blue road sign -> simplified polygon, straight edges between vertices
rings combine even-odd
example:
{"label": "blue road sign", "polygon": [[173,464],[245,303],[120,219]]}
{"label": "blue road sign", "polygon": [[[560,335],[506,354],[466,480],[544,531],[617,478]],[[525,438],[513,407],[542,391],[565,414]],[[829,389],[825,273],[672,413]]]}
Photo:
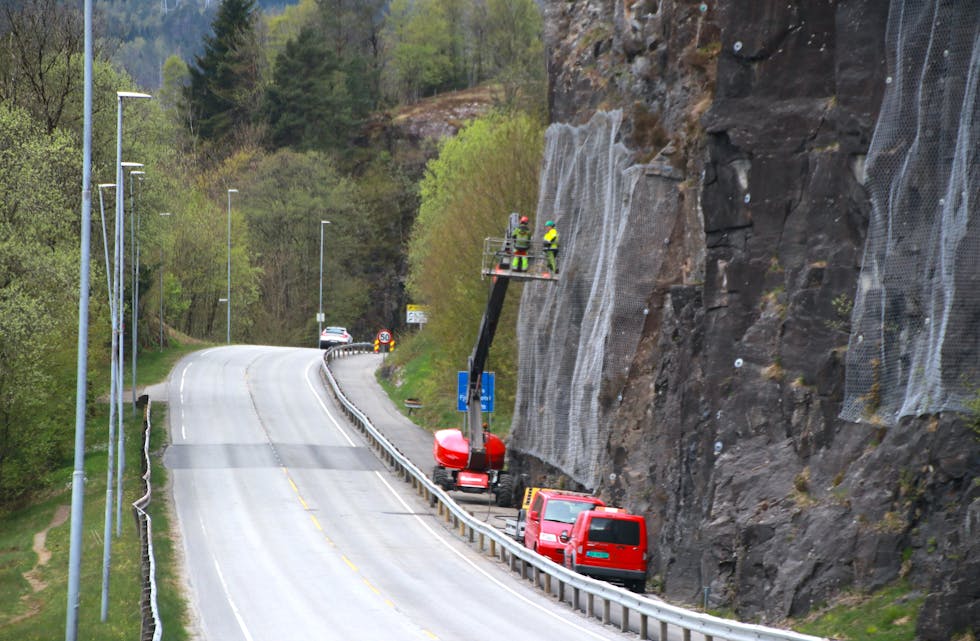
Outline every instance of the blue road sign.
{"label": "blue road sign", "polygon": [[[485,372],[482,374],[481,387],[481,412],[494,412],[495,387],[495,379],[494,372]],[[467,371],[458,371],[457,400],[457,409],[461,412],[466,412],[468,408],[467,397],[468,379],[469,375]]]}

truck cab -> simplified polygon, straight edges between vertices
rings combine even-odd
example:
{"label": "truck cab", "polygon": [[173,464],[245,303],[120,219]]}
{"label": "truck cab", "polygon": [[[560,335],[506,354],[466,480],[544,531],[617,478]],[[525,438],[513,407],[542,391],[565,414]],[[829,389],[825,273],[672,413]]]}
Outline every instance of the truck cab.
{"label": "truck cab", "polygon": [[563,563],[565,545],[559,538],[562,532],[567,530],[573,525],[580,513],[605,505],[601,499],[585,494],[549,489],[540,489],[535,492],[526,513],[524,524],[524,545],[559,564]]}
{"label": "truck cab", "polygon": [[564,564],[574,571],[596,578],[622,584],[633,591],[644,593],[648,563],[646,522],[642,515],[632,514],[623,509],[607,507],[597,507],[591,510],[579,513],[570,530],[561,532],[559,537],[564,547],[563,554]]}

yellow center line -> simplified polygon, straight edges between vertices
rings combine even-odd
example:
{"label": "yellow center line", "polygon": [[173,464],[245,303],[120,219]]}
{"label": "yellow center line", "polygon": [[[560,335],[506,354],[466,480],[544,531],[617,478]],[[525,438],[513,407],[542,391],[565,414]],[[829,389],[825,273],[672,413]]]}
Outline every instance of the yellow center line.
{"label": "yellow center line", "polygon": [[[336,548],[336,544],[332,541],[316,517],[312,512],[286,467],[281,468],[296,496],[303,508],[310,516],[311,520],[318,531],[322,533],[326,541],[330,547]],[[373,585],[359,570],[357,566],[344,554],[340,552],[340,557],[349,568],[361,577],[362,581],[373,593],[382,598],[383,602],[392,609],[398,609],[393,601],[383,595],[380,590]],[[429,630],[422,628],[422,630],[430,639],[439,640],[438,636]]]}

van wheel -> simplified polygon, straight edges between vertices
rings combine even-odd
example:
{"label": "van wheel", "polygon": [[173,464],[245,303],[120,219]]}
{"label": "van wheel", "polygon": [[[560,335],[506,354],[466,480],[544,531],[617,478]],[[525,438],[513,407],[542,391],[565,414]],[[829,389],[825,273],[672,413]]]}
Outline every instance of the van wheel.
{"label": "van wheel", "polygon": [[498,480],[495,491],[495,504],[499,507],[511,507],[513,503],[514,488],[513,485],[513,477],[507,473],[499,473]]}

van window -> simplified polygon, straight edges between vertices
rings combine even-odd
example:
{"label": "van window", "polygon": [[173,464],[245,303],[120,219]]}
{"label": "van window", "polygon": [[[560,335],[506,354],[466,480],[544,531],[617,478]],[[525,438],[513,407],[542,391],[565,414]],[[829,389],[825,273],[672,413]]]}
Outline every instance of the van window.
{"label": "van window", "polygon": [[579,513],[593,508],[594,504],[589,502],[577,501],[570,501],[553,499],[548,502],[545,513],[543,517],[545,520],[570,524],[574,523]]}
{"label": "van window", "polygon": [[590,524],[588,537],[590,541],[595,542],[630,545],[639,545],[640,529],[638,521],[593,517]]}

